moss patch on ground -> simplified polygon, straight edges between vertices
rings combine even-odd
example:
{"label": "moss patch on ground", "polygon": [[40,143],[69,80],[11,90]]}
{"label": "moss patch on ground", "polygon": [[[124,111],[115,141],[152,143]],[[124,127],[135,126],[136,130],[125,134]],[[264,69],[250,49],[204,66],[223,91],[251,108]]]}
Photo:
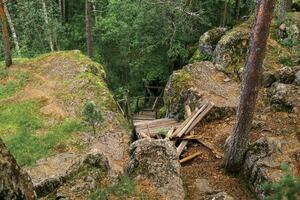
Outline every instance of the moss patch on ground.
{"label": "moss patch on ground", "polygon": [[37,160],[57,153],[68,152],[81,152],[85,150],[85,143],[81,141],[85,134],[93,134],[91,130],[82,123],[82,111],[84,104],[88,101],[93,101],[103,114],[104,122],[97,125],[97,134],[105,133],[108,129],[111,130],[125,128],[127,124],[122,116],[118,112],[113,98],[105,82],[105,73],[103,67],[99,64],[94,62],[84,55],[79,50],[72,51],[56,52],[42,55],[31,59],[20,59],[14,60],[14,65],[7,69],[0,66],[0,136],[4,141],[8,148],[21,166],[34,164]]}
{"label": "moss patch on ground", "polygon": [[[0,135],[9,149],[16,159],[20,166],[34,164],[36,160],[50,155],[53,149],[57,146],[67,143],[76,132],[83,130],[83,125],[78,121],[70,119],[66,119],[62,122],[49,126],[45,118],[43,118],[39,112],[39,103],[34,101],[27,101],[25,102],[13,103],[0,106]],[[44,130],[43,134],[39,135],[37,130]]]}

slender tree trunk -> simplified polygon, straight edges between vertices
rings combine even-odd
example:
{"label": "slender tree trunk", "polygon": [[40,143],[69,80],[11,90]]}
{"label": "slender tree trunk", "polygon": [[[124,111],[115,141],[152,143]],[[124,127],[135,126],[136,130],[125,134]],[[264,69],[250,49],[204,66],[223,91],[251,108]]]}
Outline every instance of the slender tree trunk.
{"label": "slender tree trunk", "polygon": [[30,177],[18,166],[16,161],[7,149],[0,137],[0,199],[7,200],[11,199],[30,200],[36,199],[36,197]]}
{"label": "slender tree trunk", "polygon": [[235,15],[236,21],[239,21],[240,19],[240,0],[236,0],[235,3]]}
{"label": "slender tree trunk", "polygon": [[240,99],[237,115],[237,121],[233,133],[226,142],[224,163],[225,167],[228,171],[239,171],[243,164],[245,154],[247,150],[249,138],[255,107],[257,97],[261,84],[262,70],[263,72],[262,66],[265,54],[266,47],[273,10],[274,10],[275,0],[259,0],[257,7],[256,17],[253,24],[251,32],[250,43],[248,49],[248,53],[244,69],[243,76]]}
{"label": "slender tree trunk", "polygon": [[91,14],[92,10],[92,4],[90,0],[86,0],[85,3],[85,16],[86,34],[86,40],[87,50],[87,54],[91,59],[93,54],[92,31],[92,18]]}
{"label": "slender tree trunk", "polygon": [[224,5],[223,18],[222,23],[222,27],[225,27],[227,19],[228,5],[228,4],[227,0],[225,0]]}
{"label": "slender tree trunk", "polygon": [[10,67],[8,66],[12,65],[12,59],[9,38],[7,27],[6,19],[4,9],[4,4],[3,0],[0,0],[0,13],[2,25],[2,37],[4,49],[5,63],[6,67]]}
{"label": "slender tree trunk", "polygon": [[44,18],[46,27],[48,27],[45,29],[47,29],[46,31],[48,36],[49,44],[50,48],[52,52],[54,51],[54,47],[53,42],[51,31],[49,27],[49,21],[47,11],[46,4],[44,0],[41,0],[43,7]]}
{"label": "slender tree trunk", "polygon": [[10,28],[13,38],[15,45],[16,51],[19,57],[21,55],[20,48],[17,36],[16,31],[14,27],[14,24],[11,17],[6,5],[4,3],[4,9],[8,23],[10,27]]}

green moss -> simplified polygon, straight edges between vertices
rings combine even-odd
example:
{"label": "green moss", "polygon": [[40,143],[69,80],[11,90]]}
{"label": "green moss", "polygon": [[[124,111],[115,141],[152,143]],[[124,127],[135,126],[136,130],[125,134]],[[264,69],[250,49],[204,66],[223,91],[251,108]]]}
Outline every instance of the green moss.
{"label": "green moss", "polygon": [[70,119],[66,119],[66,120],[50,128],[48,132],[41,136],[35,135],[36,129],[21,128],[17,130],[16,134],[3,137],[3,139],[7,146],[10,151],[16,159],[19,165],[23,166],[24,165],[30,165],[34,163],[38,160],[49,155],[55,146],[61,145],[66,143],[69,139],[71,139],[74,132],[77,132],[83,129],[83,126],[78,122]]}
{"label": "green moss", "polygon": [[126,176],[120,176],[117,181],[113,186],[103,189],[98,189],[91,193],[89,197],[90,200],[104,200],[108,199],[109,195],[111,197],[113,196],[117,198],[115,199],[124,199],[137,197],[139,199],[144,199],[140,197],[144,196],[143,195],[138,193],[136,188],[136,184],[135,180],[130,177]]}
{"label": "green moss", "polygon": [[206,61],[210,61],[212,60],[212,56],[208,55],[205,55],[201,54],[199,50],[197,49],[194,53],[190,60],[189,61],[190,64],[197,62]]}
{"label": "green moss", "polygon": [[5,79],[5,78],[8,80],[3,80],[3,83],[1,83],[0,88],[0,100],[10,97],[16,93],[18,91],[25,85],[28,80],[29,76],[28,73],[20,71],[16,72],[0,69],[0,78]]}

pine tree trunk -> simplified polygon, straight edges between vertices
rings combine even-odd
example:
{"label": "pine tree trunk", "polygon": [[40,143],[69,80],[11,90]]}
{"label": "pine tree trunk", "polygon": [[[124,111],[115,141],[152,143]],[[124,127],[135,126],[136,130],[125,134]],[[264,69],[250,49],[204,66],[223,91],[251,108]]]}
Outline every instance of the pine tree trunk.
{"label": "pine tree trunk", "polygon": [[0,14],[2,25],[2,37],[4,49],[5,63],[6,67],[10,67],[8,66],[12,65],[12,59],[9,38],[7,27],[6,19],[4,9],[4,4],[3,0],[0,0]]}
{"label": "pine tree trunk", "polygon": [[11,17],[6,5],[4,3],[4,9],[8,23],[9,23],[10,28],[13,38],[15,45],[16,51],[19,57],[21,55],[20,48],[17,36],[16,31],[14,27],[14,24]]}
{"label": "pine tree trunk", "polygon": [[48,34],[49,45],[52,52],[54,51],[54,47],[53,42],[51,31],[49,27],[49,21],[47,11],[46,4],[44,0],[42,0],[43,9],[45,24],[47,28],[46,27],[47,36]]}
{"label": "pine tree trunk", "polygon": [[86,34],[86,40],[87,50],[87,54],[91,59],[93,54],[92,39],[92,18],[91,14],[92,10],[92,4],[90,0],[86,0],[85,3],[85,16]]}
{"label": "pine tree trunk", "polygon": [[247,150],[250,132],[252,124],[257,96],[260,88],[263,68],[262,68],[266,47],[269,30],[275,3],[275,0],[258,0],[256,17],[252,27],[250,41],[246,63],[244,69],[239,106],[237,114],[237,121],[233,133],[226,142],[225,147],[225,158],[224,162],[225,168],[229,171],[239,171],[243,165],[245,154]]}
{"label": "pine tree trunk", "polygon": [[235,7],[235,17],[238,22],[240,19],[240,0],[236,0]]}
{"label": "pine tree trunk", "polygon": [[225,0],[224,5],[223,18],[222,23],[222,27],[225,27],[227,19],[228,5],[228,4],[227,0]]}
{"label": "pine tree trunk", "polygon": [[17,165],[16,161],[12,156],[1,139],[0,137],[0,199],[6,200],[14,199],[31,200],[36,199],[36,197],[30,177]]}

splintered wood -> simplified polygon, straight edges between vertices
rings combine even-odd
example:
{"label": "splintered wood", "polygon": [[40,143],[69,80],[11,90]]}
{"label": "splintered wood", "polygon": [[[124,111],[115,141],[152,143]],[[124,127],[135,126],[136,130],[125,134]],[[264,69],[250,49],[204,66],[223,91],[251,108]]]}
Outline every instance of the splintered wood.
{"label": "splintered wood", "polygon": [[204,104],[200,109],[193,112],[191,116],[186,119],[176,130],[172,135],[172,138],[176,138],[177,137],[181,138],[182,136],[187,134],[194,129],[199,122],[204,118],[213,107],[215,105],[212,103],[207,103],[209,104]]}
{"label": "splintered wood", "polygon": [[158,138],[162,135],[166,134],[167,135],[171,135],[175,127],[176,128],[181,124],[174,119],[165,118],[163,119],[152,120],[138,121],[134,121],[134,124],[136,132],[139,138]]}
{"label": "splintered wood", "polygon": [[[193,112],[191,112],[191,108],[187,103],[185,106],[185,110],[187,118],[184,122],[178,123],[175,119],[171,119],[167,118],[154,120],[135,120],[134,124],[136,132],[139,138],[160,138],[164,135],[166,140],[175,140],[181,139],[181,142],[177,148],[177,154],[179,158],[180,156],[187,145],[189,140],[195,140],[213,152],[217,158],[221,158],[221,154],[215,150],[213,146],[210,143],[202,141],[199,137],[194,135],[194,129],[200,122],[210,111],[215,105],[211,102],[203,104],[200,108],[198,108]],[[180,160],[180,164],[186,162],[200,155],[200,153],[198,152],[194,154]]]}

